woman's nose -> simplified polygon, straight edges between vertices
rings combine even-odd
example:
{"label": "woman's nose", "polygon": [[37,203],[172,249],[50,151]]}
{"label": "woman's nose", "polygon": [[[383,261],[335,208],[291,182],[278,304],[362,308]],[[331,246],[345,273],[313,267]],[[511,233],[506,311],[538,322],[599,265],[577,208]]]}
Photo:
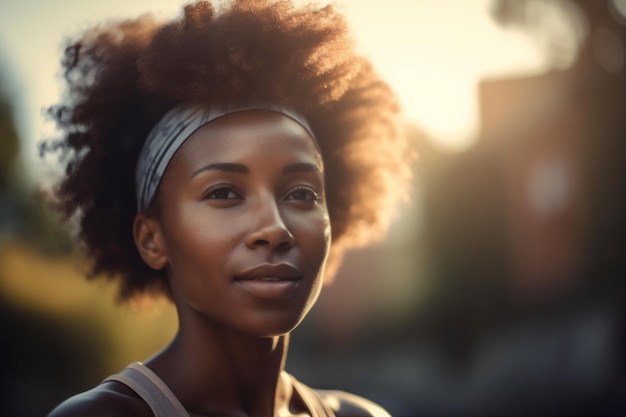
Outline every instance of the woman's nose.
{"label": "woman's nose", "polygon": [[250,215],[253,217],[251,228],[246,238],[246,245],[250,248],[262,247],[267,247],[272,250],[279,249],[288,249],[292,247],[295,241],[295,238],[287,226],[273,197],[270,201],[265,201],[252,211],[254,212]]}

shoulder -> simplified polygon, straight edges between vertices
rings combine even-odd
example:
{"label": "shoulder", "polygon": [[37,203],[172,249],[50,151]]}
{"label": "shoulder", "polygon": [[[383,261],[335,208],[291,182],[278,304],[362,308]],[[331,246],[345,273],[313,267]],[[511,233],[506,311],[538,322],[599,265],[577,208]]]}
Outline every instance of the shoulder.
{"label": "shoulder", "polygon": [[333,409],[337,417],[391,417],[387,411],[377,404],[362,397],[342,391],[330,390],[316,390]]}
{"label": "shoulder", "polygon": [[115,382],[107,382],[88,391],[81,393],[66,400],[50,412],[47,417],[76,417],[80,416],[101,417],[114,417],[133,416],[140,417],[153,415],[148,405],[131,390],[122,384]]}

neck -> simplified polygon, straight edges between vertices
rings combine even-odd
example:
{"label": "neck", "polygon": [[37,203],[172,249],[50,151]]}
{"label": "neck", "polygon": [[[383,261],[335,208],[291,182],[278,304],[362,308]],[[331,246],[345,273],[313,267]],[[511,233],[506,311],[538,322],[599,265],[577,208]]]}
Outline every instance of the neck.
{"label": "neck", "polygon": [[284,373],[284,368],[289,337],[285,335],[263,338],[259,338],[237,333],[218,325],[203,317],[191,317],[179,313],[179,331],[169,346],[146,363],[150,367],[160,376],[191,414],[216,415],[274,416],[288,414],[289,405],[292,395],[292,385]]}

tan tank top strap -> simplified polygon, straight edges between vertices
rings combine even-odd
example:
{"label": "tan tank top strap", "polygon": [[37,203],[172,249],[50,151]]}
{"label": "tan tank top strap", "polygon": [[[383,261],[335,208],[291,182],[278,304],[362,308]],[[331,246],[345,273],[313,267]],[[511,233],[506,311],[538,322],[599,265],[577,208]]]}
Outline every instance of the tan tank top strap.
{"label": "tan tank top strap", "polygon": [[290,375],[295,391],[298,393],[309,410],[312,417],[336,417],[334,411],[321,395],[313,389],[300,382],[294,377]]}
{"label": "tan tank top strap", "polygon": [[146,366],[139,362],[136,362],[131,364],[121,372],[110,376],[102,382],[113,381],[117,381],[127,386],[138,394],[150,407],[155,417],[190,417],[180,402],[174,394],[158,376]]}

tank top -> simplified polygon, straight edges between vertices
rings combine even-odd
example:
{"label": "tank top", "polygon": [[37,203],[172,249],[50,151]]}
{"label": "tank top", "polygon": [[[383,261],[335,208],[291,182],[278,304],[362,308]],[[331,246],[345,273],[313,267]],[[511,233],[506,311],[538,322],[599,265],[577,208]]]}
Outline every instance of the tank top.
{"label": "tank top", "polygon": [[[151,370],[140,362],[134,362],[122,371],[120,373],[109,376],[102,382],[113,381],[121,383],[129,387],[149,405],[155,417],[191,417],[174,394],[160,378]],[[312,417],[335,417],[333,410],[327,403],[322,396],[312,389],[298,381],[290,375],[294,389],[301,398],[307,407]]]}

